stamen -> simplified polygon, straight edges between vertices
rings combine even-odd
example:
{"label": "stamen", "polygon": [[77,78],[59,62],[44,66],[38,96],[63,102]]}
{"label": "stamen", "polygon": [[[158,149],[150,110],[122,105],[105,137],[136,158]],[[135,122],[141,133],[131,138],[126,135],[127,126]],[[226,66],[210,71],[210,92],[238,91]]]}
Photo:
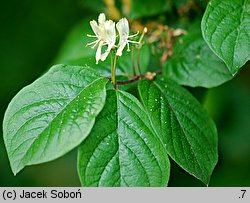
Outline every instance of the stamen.
{"label": "stamen", "polygon": [[99,42],[98,40],[91,48],[94,49]]}
{"label": "stamen", "polygon": [[132,38],[138,35],[139,33],[139,31],[137,31],[137,33],[129,36],[127,37]]}
{"label": "stamen", "polygon": [[148,31],[147,27],[144,27],[143,32],[139,40],[139,42],[140,44],[144,36],[147,32]]}
{"label": "stamen", "polygon": [[87,34],[87,37],[93,38],[97,38],[97,36],[93,35]]}
{"label": "stamen", "polygon": [[127,42],[138,44],[140,44],[140,42],[135,41],[127,40]]}
{"label": "stamen", "polygon": [[87,42],[86,47],[91,45],[95,44],[94,47],[99,41],[100,40],[96,40],[90,43],[88,43]]}

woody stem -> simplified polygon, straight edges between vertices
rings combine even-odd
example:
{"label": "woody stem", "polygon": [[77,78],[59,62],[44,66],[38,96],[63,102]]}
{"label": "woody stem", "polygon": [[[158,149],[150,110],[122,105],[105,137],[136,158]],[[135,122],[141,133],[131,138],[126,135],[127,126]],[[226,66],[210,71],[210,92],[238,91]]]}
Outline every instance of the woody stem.
{"label": "woody stem", "polygon": [[[130,84],[136,82],[142,78],[146,78],[146,75],[142,75],[140,76],[136,76],[129,80],[121,81],[116,81],[116,84],[119,85],[125,85]],[[156,75],[161,75],[162,74],[162,70],[155,72]],[[108,77],[109,81],[110,80],[112,79]]]}

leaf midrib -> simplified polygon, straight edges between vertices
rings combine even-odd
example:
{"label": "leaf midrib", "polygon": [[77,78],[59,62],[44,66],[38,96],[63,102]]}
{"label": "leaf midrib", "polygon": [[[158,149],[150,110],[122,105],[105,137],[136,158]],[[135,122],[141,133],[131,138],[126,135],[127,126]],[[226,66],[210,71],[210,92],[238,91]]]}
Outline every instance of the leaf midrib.
{"label": "leaf midrib", "polygon": [[[119,104],[120,100],[119,101],[118,91],[115,92],[116,96],[117,114],[117,128],[118,144],[118,156],[120,172],[120,177],[124,180],[125,180],[123,176],[122,177],[121,168],[122,163],[121,165],[119,154],[120,150],[120,146],[123,145],[135,156],[137,161],[138,161],[142,168],[145,172],[148,182],[148,183],[150,187],[150,179],[146,169],[145,168],[139,159],[133,151],[124,143],[123,142],[120,138],[120,134],[119,123],[120,119],[119,118],[119,111],[118,113],[119,108]],[[128,124],[124,121],[124,122],[126,125]],[[121,184],[121,179],[120,181],[120,186]],[[140,136],[139,137],[142,139]],[[147,147],[149,148],[148,145]],[[150,151],[151,153],[151,150]]]}
{"label": "leaf midrib", "polygon": [[[137,159],[143,169],[144,170],[147,177],[149,186],[151,185],[150,180],[150,178],[146,169],[141,162],[134,152],[127,146],[124,144],[120,138],[119,133],[118,134],[118,144],[120,147],[121,143],[129,149]],[[137,134],[149,151],[149,152],[155,160],[155,161],[161,172],[163,174],[162,168],[159,163],[158,159],[154,156],[154,154],[151,149],[145,142],[143,138],[133,129],[130,129],[136,132],[134,133]],[[161,138],[160,138],[156,132],[152,124],[150,119],[148,118],[148,120],[150,122],[150,126],[151,128],[152,126],[153,130],[152,132],[149,128],[145,123],[145,127],[147,127],[150,132],[154,137],[155,135],[157,140],[161,142],[161,145],[165,146],[164,145]],[[119,100],[118,91],[116,92],[117,100],[117,121],[119,121],[119,115],[118,111],[119,103],[120,102],[128,108],[133,112],[133,110],[131,109],[123,102]],[[141,110],[144,110],[144,113],[148,116],[148,114],[143,107],[144,106],[141,106]],[[119,122],[117,122],[117,126],[118,132],[120,131],[119,128]],[[118,158],[120,166],[121,166],[120,159],[121,158]],[[124,120],[123,122],[127,125],[128,125]],[[163,180],[164,179],[161,179],[161,185]],[[135,112],[136,116],[138,116]],[[119,151],[119,146],[118,149]],[[118,155],[119,157],[119,152]],[[164,148],[165,150],[165,147]]]}
{"label": "leaf midrib", "polygon": [[[21,158],[17,167],[18,168],[19,168],[19,167],[32,147],[32,146],[36,141],[44,132],[51,124],[57,117],[62,112],[80,95],[81,95],[84,90],[85,90],[93,84],[98,81],[104,78],[105,77],[101,77],[99,78],[98,78],[90,83],[86,86],[77,94],[71,99],[69,101],[63,108],[58,111],[58,113],[56,113],[54,117],[49,124],[45,127],[41,133],[36,136],[36,137],[30,145],[27,150],[24,154],[22,158],[22,160]],[[19,169],[17,169],[17,170],[16,174],[17,173]]]}
{"label": "leaf midrib", "polygon": [[[195,154],[193,150],[193,148],[188,138],[187,137],[186,132],[184,128],[178,118],[171,104],[167,98],[167,97],[162,89],[157,83],[158,82],[154,81],[153,82],[160,91],[164,96],[166,98],[166,102],[167,101],[170,108],[178,122],[189,145],[191,150],[192,150],[192,151],[197,163],[201,170],[203,178],[204,177],[206,177],[206,175],[204,175],[204,172]],[[197,175],[192,174],[195,176]]]}

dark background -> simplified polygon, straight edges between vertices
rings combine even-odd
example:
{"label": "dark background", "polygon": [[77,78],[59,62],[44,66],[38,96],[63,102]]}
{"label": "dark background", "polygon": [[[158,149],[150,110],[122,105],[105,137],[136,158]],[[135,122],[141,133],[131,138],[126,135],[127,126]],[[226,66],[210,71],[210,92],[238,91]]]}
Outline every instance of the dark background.
{"label": "dark background", "polygon": [[[84,1],[76,0],[27,0],[19,1],[15,0],[1,1],[0,14],[0,123],[2,123],[3,116],[8,104],[14,95],[23,87],[29,84],[37,78],[52,65],[63,42],[72,27],[78,22],[93,13],[84,5]],[[235,79],[219,87],[208,90],[203,101],[204,105],[214,119],[218,127],[219,143],[219,161],[211,178],[210,186],[250,186],[250,73],[249,69],[244,68]],[[12,174],[3,141],[2,134],[2,130],[0,127],[0,186],[79,186],[80,184],[77,176],[76,165],[76,158],[77,154],[76,149],[63,157],[52,162],[29,167],[27,167],[16,176]],[[169,186],[204,186],[203,184],[172,163],[171,176]]]}

